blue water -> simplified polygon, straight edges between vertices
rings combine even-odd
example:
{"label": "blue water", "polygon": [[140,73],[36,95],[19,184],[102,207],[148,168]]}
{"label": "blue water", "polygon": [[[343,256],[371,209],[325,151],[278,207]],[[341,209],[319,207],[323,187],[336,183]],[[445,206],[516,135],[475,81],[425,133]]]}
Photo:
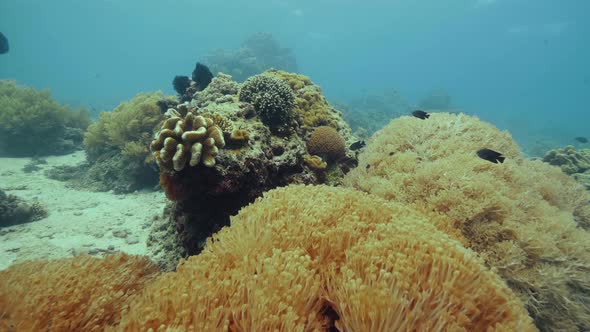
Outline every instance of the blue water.
{"label": "blue water", "polygon": [[586,0],[385,0],[223,1],[81,0],[1,0],[0,5],[0,29],[10,40],[11,52],[0,57],[0,78],[10,78],[38,88],[50,88],[57,99],[75,105],[89,105],[101,109],[111,107],[141,91],[161,90],[173,95],[171,81],[174,75],[190,73],[196,61],[214,48],[234,49],[248,36],[257,31],[271,32],[283,46],[293,48],[300,70],[321,86],[330,99],[348,99],[385,88],[396,88],[411,104],[432,90],[443,89],[450,94],[456,107],[511,131],[518,140],[525,143],[539,136],[571,143],[571,137],[590,135],[588,100],[590,96],[590,20],[590,2]]}

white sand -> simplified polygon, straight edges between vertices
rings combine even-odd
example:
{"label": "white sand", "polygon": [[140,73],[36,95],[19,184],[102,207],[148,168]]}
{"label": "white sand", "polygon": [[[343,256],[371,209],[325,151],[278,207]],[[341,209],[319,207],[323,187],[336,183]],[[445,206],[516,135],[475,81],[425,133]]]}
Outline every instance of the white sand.
{"label": "white sand", "polygon": [[120,251],[132,254],[147,254],[146,242],[153,217],[162,213],[166,200],[163,192],[140,192],[124,195],[117,195],[110,193],[81,191],[67,188],[66,183],[44,177],[43,171],[57,165],[75,165],[84,160],[84,153],[80,151],[66,156],[47,157],[47,164],[38,166],[43,169],[30,173],[24,173],[22,169],[30,160],[29,158],[0,158],[0,186],[6,193],[18,196],[29,202],[36,199],[48,208],[49,216],[42,220],[24,224],[0,228],[0,270],[20,261],[41,258],[63,258],[86,252],[92,255],[101,255],[105,253]]}

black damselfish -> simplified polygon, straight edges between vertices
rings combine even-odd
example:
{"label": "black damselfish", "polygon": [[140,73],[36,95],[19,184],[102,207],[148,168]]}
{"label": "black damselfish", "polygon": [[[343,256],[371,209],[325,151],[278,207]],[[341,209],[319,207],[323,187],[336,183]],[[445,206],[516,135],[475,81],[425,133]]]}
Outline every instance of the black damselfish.
{"label": "black damselfish", "polygon": [[485,148],[477,151],[477,155],[482,159],[495,163],[503,163],[505,159],[505,157],[500,153],[490,149]]}
{"label": "black damselfish", "polygon": [[197,62],[197,63],[194,70],[192,74],[192,79],[196,84],[197,91],[201,91],[205,89],[209,84],[212,81],[213,75],[207,66]]}
{"label": "black damselfish", "polygon": [[358,150],[364,147],[365,147],[366,143],[362,139],[351,144],[349,148],[354,151],[354,150]]}
{"label": "black damselfish", "polygon": [[412,115],[417,118],[424,119],[422,120],[429,118],[430,116],[430,114],[424,111],[420,110],[417,110],[413,112],[412,111]]}
{"label": "black damselfish", "polygon": [[8,40],[0,31],[0,54],[3,54],[8,53],[9,49],[9,45]]}

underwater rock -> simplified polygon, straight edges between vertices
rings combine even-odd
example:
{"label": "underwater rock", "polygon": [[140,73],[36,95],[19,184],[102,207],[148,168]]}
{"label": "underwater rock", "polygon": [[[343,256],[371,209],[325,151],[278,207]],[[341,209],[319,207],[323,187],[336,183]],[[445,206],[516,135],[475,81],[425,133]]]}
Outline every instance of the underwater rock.
{"label": "underwater rock", "polygon": [[[346,143],[342,158],[331,163],[327,169],[319,170],[305,161],[307,139],[315,127],[293,122],[289,136],[277,136],[265,123],[249,102],[239,101],[237,83],[231,82],[229,76],[220,74],[205,90],[196,93],[193,100],[168,111],[167,118],[151,146],[152,156],[160,164],[160,183],[167,196],[174,204],[170,211],[170,218],[175,222],[178,241],[188,254],[198,253],[202,248],[207,237],[229,223],[229,217],[267,190],[292,183],[303,183],[307,184],[324,183],[337,184],[348,170],[356,165],[356,153],[345,148],[351,143],[357,141],[339,113],[326,113],[338,129],[334,129]],[[288,81],[281,77],[289,77],[287,73],[279,77],[273,70],[273,81],[281,79],[286,89],[292,89]],[[200,153],[194,147],[197,141],[201,144]],[[297,95],[296,90],[289,93]],[[293,82],[300,82],[291,77]]]}
{"label": "underwater rock", "polygon": [[36,201],[30,204],[25,202],[24,200],[16,196],[7,194],[2,190],[0,188],[0,227],[15,225],[39,220],[47,217],[48,213],[45,207]]}
{"label": "underwater rock", "polygon": [[[374,135],[359,156],[359,167],[348,173],[344,180],[346,185],[391,201],[403,204],[428,214],[431,223],[479,254],[488,266],[499,274],[524,303],[538,328],[543,331],[567,331],[590,330],[590,194],[559,169],[539,161],[526,160],[509,134],[473,117],[461,114],[433,113],[427,121],[408,116],[399,117]],[[477,151],[485,147],[500,152],[506,157],[504,163],[492,163],[477,156]]]}

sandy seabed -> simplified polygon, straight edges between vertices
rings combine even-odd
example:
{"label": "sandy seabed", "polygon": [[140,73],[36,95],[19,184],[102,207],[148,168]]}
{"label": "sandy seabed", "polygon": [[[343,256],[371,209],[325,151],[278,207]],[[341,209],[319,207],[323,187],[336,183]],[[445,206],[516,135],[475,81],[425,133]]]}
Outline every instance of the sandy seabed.
{"label": "sandy seabed", "polygon": [[47,208],[49,215],[44,219],[29,223],[0,228],[0,269],[4,269],[15,263],[29,259],[69,257],[85,253],[96,255],[121,251],[130,254],[147,254],[146,242],[154,216],[162,214],[166,199],[162,192],[138,192],[119,196],[109,192],[93,192],[76,190],[67,187],[66,183],[47,178],[43,171],[57,165],[76,165],[85,159],[83,150],[64,156],[53,156],[45,158],[47,164],[39,165],[40,170],[29,173],[23,172],[23,167],[30,162],[31,158],[0,158],[0,186],[6,193],[18,196],[29,202],[37,200]]}

